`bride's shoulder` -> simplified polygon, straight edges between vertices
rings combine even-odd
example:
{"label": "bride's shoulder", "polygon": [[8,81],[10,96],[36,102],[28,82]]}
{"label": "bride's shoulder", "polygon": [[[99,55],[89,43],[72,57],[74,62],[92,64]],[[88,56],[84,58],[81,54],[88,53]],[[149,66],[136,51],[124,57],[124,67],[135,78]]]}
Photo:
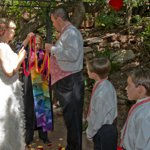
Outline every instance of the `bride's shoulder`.
{"label": "bride's shoulder", "polygon": [[2,49],[5,48],[10,46],[6,43],[0,42],[0,48]]}
{"label": "bride's shoulder", "polygon": [[4,51],[3,50],[5,51],[8,50],[11,50],[10,46],[8,45],[10,44],[5,43],[1,43],[0,41],[0,50]]}
{"label": "bride's shoulder", "polygon": [[10,53],[11,55],[12,52],[10,51],[12,51],[10,47],[7,43],[0,43],[0,57],[3,57],[9,54]]}

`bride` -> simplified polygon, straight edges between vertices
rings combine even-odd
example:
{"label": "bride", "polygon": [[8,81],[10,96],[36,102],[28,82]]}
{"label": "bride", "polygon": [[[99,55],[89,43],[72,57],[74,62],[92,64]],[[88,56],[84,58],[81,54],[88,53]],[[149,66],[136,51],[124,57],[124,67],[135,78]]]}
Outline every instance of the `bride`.
{"label": "bride", "polygon": [[15,53],[13,51],[10,47],[8,43],[13,39],[15,32],[16,24],[12,21],[10,21],[4,18],[0,18],[0,150],[23,150],[25,149],[24,138],[24,122],[23,109],[24,111],[23,104],[23,99],[22,84],[19,80],[18,74],[18,70],[20,66],[26,55],[24,48],[20,50],[18,55]]}

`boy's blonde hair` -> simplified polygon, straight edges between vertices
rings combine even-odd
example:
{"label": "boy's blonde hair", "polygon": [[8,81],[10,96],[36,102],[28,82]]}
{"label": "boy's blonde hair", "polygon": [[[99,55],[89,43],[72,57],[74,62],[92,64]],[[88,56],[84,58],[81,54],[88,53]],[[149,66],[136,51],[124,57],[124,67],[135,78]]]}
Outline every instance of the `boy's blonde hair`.
{"label": "boy's blonde hair", "polygon": [[145,87],[146,91],[146,95],[149,96],[150,96],[150,69],[145,68],[142,68],[134,70],[127,75],[130,76],[132,80],[132,81],[136,86],[137,87],[139,85],[141,85]]}
{"label": "boy's blonde hair", "polygon": [[37,42],[42,44],[40,45],[42,46],[43,45],[43,41],[41,36],[37,34],[35,36]]}
{"label": "boy's blonde hair", "polygon": [[108,76],[111,69],[111,65],[109,59],[104,57],[99,57],[101,58],[94,58],[91,60],[87,60],[87,64],[90,72],[96,73],[101,79],[103,79],[107,77]]}

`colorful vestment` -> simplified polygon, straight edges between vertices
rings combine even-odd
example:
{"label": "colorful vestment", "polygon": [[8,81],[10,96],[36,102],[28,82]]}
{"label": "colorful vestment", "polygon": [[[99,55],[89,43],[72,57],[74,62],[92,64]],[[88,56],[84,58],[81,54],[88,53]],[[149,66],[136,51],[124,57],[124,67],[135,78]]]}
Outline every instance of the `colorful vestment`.
{"label": "colorful vestment", "polygon": [[[48,67],[51,66],[47,63],[49,63],[49,56],[44,57],[44,55],[44,51],[40,49],[37,53],[37,65],[36,67],[36,62],[34,58],[35,58],[34,53],[32,50],[31,60],[34,64],[34,65],[31,70],[31,77],[33,90],[34,104],[34,108],[36,117],[36,121],[37,127],[42,127],[43,131],[48,131],[53,129],[53,125],[52,108],[50,99],[49,82],[49,74]],[[45,65],[42,65],[45,57],[46,60],[44,64]],[[41,68],[41,67],[43,67],[42,71]]]}

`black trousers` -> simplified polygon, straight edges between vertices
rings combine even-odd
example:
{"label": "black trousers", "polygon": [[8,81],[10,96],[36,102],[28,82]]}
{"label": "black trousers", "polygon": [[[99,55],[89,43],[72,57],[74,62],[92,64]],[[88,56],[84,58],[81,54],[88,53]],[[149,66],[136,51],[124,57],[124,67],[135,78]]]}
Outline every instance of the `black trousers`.
{"label": "black trousers", "polygon": [[82,150],[82,118],[83,110],[84,92],[84,81],[83,74],[82,72],[78,72],[62,79],[59,81],[55,83],[54,89],[56,93],[56,96],[60,104],[60,105],[63,109],[63,115],[67,130],[67,145],[66,150]]}
{"label": "black trousers", "polygon": [[23,86],[24,94],[24,106],[25,122],[25,142],[28,146],[33,140],[34,132],[35,129],[38,130],[39,136],[39,138],[43,140],[44,141],[46,141],[48,139],[48,135],[47,132],[43,132],[42,128],[37,128],[36,125],[36,119],[34,109],[34,104],[33,91],[32,87],[31,76],[24,76],[23,78],[24,86],[23,84],[24,88]]}
{"label": "black trousers", "polygon": [[98,133],[94,136],[93,140],[94,144],[94,150],[117,150],[117,142],[118,134],[116,125],[110,125],[106,124],[108,125],[103,125],[98,131]]}
{"label": "black trousers", "polygon": [[[34,133],[34,129],[26,129],[25,134],[25,141],[26,145],[32,144],[31,143],[33,140]],[[44,129],[40,128],[35,129],[38,130],[39,137],[42,141],[43,139],[43,142],[46,142],[48,139],[48,133],[47,132],[43,132],[43,130]]]}
{"label": "black trousers", "polygon": [[23,83],[24,97],[24,106],[25,122],[25,141],[27,145],[31,143],[31,141],[33,141],[34,125],[34,106],[33,91],[32,87],[31,76],[23,76],[23,81],[24,85]]}

